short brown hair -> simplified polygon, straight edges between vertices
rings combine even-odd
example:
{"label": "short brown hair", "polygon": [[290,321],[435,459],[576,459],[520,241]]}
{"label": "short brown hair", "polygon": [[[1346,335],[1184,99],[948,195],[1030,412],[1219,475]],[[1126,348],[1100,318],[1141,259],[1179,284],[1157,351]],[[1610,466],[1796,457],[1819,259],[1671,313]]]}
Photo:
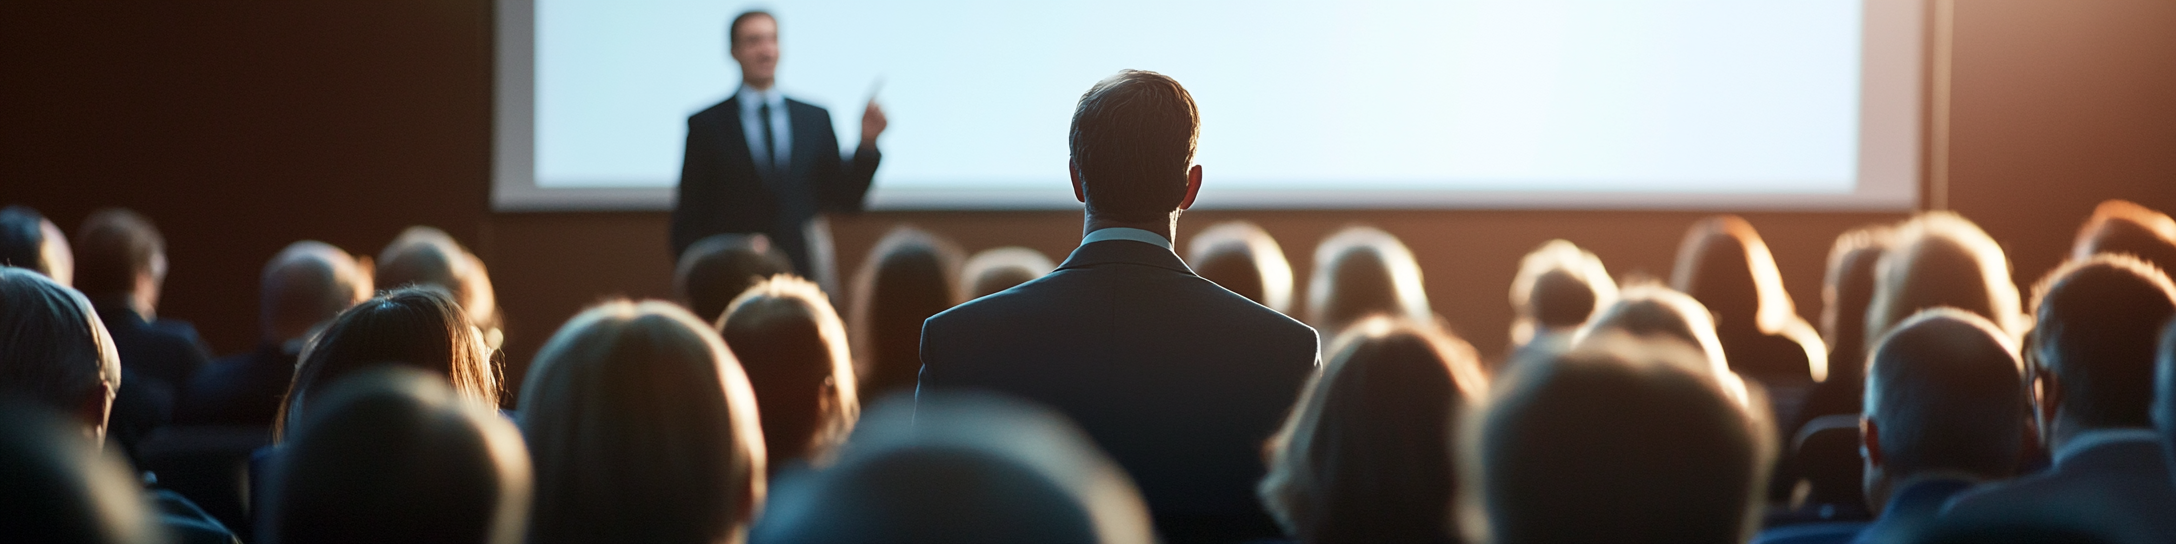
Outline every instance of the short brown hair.
{"label": "short brown hair", "polygon": [[860,415],[855,376],[843,325],[826,296],[815,283],[783,273],[757,283],[733,301],[716,323],[721,335],[744,370],[755,393],[759,418],[770,459],[783,460],[803,459],[819,465],[826,464],[831,448],[844,442]]}
{"label": "short brown hair", "polygon": [[92,213],[77,232],[73,244],[76,256],[75,288],[89,296],[134,292],[137,274],[153,271],[154,263],[165,251],[164,239],[149,219],[131,210],[120,208],[107,208]]}
{"label": "short brown hair", "polygon": [[1184,199],[1187,184],[1185,177],[1194,155],[1199,126],[1199,115],[1191,95],[1174,79],[1152,71],[1124,70],[1097,83],[1080,98],[1072,121],[1069,142],[1075,174],[1079,177],[1089,214],[1125,221],[1165,221]]}
{"label": "short brown hair", "polygon": [[728,25],[728,50],[738,45],[738,33],[743,24],[752,18],[759,17],[769,18],[776,22],[775,16],[765,10],[749,10],[736,15]]}

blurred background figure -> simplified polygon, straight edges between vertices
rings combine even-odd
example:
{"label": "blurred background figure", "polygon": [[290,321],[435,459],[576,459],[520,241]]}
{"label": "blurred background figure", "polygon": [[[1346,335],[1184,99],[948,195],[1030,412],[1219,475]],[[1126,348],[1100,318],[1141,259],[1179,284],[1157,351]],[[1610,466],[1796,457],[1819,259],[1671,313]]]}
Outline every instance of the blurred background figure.
{"label": "blurred background figure", "polygon": [[517,430],[493,409],[455,392],[443,379],[416,368],[389,365],[353,373],[321,394],[316,407],[302,418],[275,459],[256,533],[269,543],[322,542],[427,542],[513,544],[522,543],[532,486],[528,455]]}
{"label": "blurred background figure", "polygon": [[124,378],[116,398],[109,437],[134,462],[141,466],[140,445],[151,433],[171,420],[175,399],[194,373],[208,362],[208,351],[190,323],[157,317],[156,310],[168,268],[163,237],[147,218],[127,209],[109,208],[91,213],[77,232],[73,244],[76,254],[76,288],[90,299],[110,332],[123,364]]}
{"label": "blurred background figure", "polygon": [[2019,292],[2011,277],[2010,264],[1999,244],[1969,220],[1950,212],[1924,212],[1897,226],[1891,248],[1884,253],[1877,266],[1874,296],[1866,317],[1866,339],[1880,338],[1890,327],[1922,309],[1952,307],[1981,315],[2015,335],[2023,335],[2032,325],[2020,308]]}
{"label": "blurred background figure", "polygon": [[922,321],[964,300],[959,290],[960,250],[952,243],[915,228],[905,225],[893,228],[874,247],[855,276],[849,326],[861,397],[874,400],[893,394],[914,391],[921,366]]}
{"label": "blurred background figure", "polygon": [[65,236],[59,228],[34,209],[19,204],[0,208],[0,265],[24,268],[47,276],[63,286],[73,285],[74,256]]}
{"label": "blurred background figure", "polygon": [[816,474],[807,485],[775,497],[751,540],[757,543],[959,542],[964,543],[1097,542],[1111,544],[1156,542],[1146,506],[1131,480],[1079,429],[1047,408],[999,396],[967,393],[934,393],[919,401],[897,397],[874,406],[867,417],[877,424],[862,426],[833,468]]}
{"label": "blurred background figure", "polygon": [[1466,405],[1479,399],[1488,389],[1472,346],[1429,325],[1378,317],[1358,323],[1337,340],[1324,372],[1307,386],[1293,412],[1267,446],[1269,471],[1257,489],[1266,507],[1290,538],[1303,542],[1446,542],[1456,540],[1456,526],[1450,516],[1453,491],[1459,484],[1455,473],[1452,444],[1457,440],[1456,424]]}
{"label": "blurred background figure", "polygon": [[2171,320],[2161,331],[2156,357],[2155,398],[2153,417],[2157,429],[2161,432],[2163,445],[2170,452],[2172,465],[2176,465],[2176,320]]}
{"label": "blurred background figure", "polygon": [[0,526],[0,533],[10,538],[52,542],[147,544],[166,542],[169,537],[159,526],[136,480],[116,453],[99,451],[94,443],[86,440],[76,425],[45,408],[10,398],[0,401],[0,468]]}
{"label": "blurred background figure", "polygon": [[1729,395],[1698,352],[1682,342],[1645,340],[1614,334],[1502,376],[1494,397],[1468,424],[1472,430],[1461,448],[1461,519],[1468,540],[1480,542],[1743,542],[1755,531],[1775,438],[1760,404],[1747,405]]}
{"label": "blurred background figure", "polygon": [[715,323],[733,299],[764,278],[793,271],[791,261],[762,234],[729,234],[711,235],[694,243],[679,258],[674,275],[674,290],[682,303],[706,323]]}
{"label": "blurred background figure", "polygon": [[744,371],[717,335],[688,311],[670,303],[614,301],[597,305],[575,316],[549,340],[531,367],[520,397],[521,427],[533,460],[537,487],[528,542],[738,542],[766,496],[766,452],[754,394]]}
{"label": "blurred background figure", "polygon": [[1718,376],[1736,376],[1730,370],[1727,357],[1716,334],[1712,315],[1696,299],[1662,285],[1645,281],[1636,281],[1625,287],[1614,302],[1598,310],[1594,316],[1575,336],[1573,350],[1590,343],[1603,344],[1612,341],[1612,332],[1647,338],[1661,338],[1683,343],[1697,350],[1706,369]]}
{"label": "blurred background figure", "polygon": [[310,334],[345,310],[372,296],[372,279],[364,266],[343,250],[319,241],[302,241],[289,245],[265,264],[260,283],[260,343],[254,350],[215,361],[197,373],[182,393],[173,421],[179,425],[239,425],[269,427],[275,420],[283,398],[293,378],[300,354]]}
{"label": "blurred background figure", "polygon": [[1874,297],[1876,265],[1893,242],[1894,233],[1888,226],[1872,225],[1847,231],[1837,238],[1827,258],[1822,290],[1823,306],[1819,326],[1828,351],[1825,379],[1814,387],[1800,411],[1800,421],[1790,422],[1793,430],[1814,417],[1833,414],[1856,414],[1861,408],[1865,361],[1874,338],[1867,337],[1866,317]]}
{"label": "blurred background figure", "polygon": [[970,256],[962,267],[960,292],[969,300],[996,293],[1043,276],[1056,269],[1056,264],[1040,252],[1027,247],[1007,246],[983,250]]}
{"label": "blurred background figure", "polygon": [[[1510,330],[1511,340],[1509,352],[1513,353],[1536,348],[1545,352],[1568,348],[1573,334],[1593,316],[1615,301],[1619,289],[1598,257],[1568,241],[1558,239],[1548,241],[1522,258],[1510,291],[1510,299],[1515,317]],[[1522,358],[1514,355],[1512,361]]]}
{"label": "blurred background figure", "polygon": [[755,395],[771,474],[795,467],[825,465],[833,449],[846,440],[861,412],[844,326],[818,284],[789,275],[777,275],[761,282],[733,301],[719,322],[725,343],[746,373]]}
{"label": "blurred background figure", "polygon": [[437,287],[405,287],[385,292],[342,313],[304,348],[278,420],[279,434],[286,434],[310,406],[316,394],[354,372],[384,364],[396,364],[428,371],[447,381],[457,394],[481,405],[498,408],[501,393],[500,373],[476,329],[452,298]]}
{"label": "blurred background figure", "polygon": [[2082,260],[2099,253],[2129,254],[2137,257],[2165,272],[2176,268],[2176,221],[2163,213],[2129,201],[2112,199],[2099,204],[2092,215],[2080,229],[2073,247],[2072,259]]}
{"label": "blurred background figure", "polygon": [[1367,316],[1382,314],[1423,322],[1431,321],[1433,317],[1423,286],[1421,272],[1413,254],[1393,235],[1373,227],[1353,226],[1334,232],[1317,246],[1307,294],[1309,324],[1314,326],[1324,338],[1334,338],[1347,326]]}
{"label": "blurred background figure", "polygon": [[1670,286],[1700,301],[1714,316],[1716,332],[1734,372],[1763,384],[1772,402],[1771,408],[1780,421],[1796,421],[1799,406],[1815,382],[1825,379],[1827,351],[1816,330],[1797,314],[1767,246],[1749,223],[1733,214],[1699,220],[1689,231],[1680,247]]}
{"label": "blurred background figure", "polygon": [[1294,282],[1292,268],[1280,246],[1266,231],[1254,223],[1245,221],[1227,221],[1209,226],[1189,240],[1185,261],[1202,277],[1278,312],[1289,314],[1294,311]]}
{"label": "blurred background figure", "polygon": [[384,290],[412,285],[435,286],[446,291],[460,307],[470,323],[477,327],[489,348],[496,351],[503,343],[502,316],[489,275],[482,261],[442,230],[426,226],[412,226],[402,232],[381,251],[376,261],[375,285]]}

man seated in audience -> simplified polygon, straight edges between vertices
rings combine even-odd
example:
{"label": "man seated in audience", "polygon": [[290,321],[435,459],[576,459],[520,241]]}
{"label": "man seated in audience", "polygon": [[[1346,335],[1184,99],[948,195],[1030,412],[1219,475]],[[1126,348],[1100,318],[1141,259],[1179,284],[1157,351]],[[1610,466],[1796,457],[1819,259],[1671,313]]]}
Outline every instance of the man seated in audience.
{"label": "man seated in audience", "polygon": [[1291,266],[1277,241],[1256,224],[1246,221],[1229,221],[1209,226],[1189,240],[1186,262],[1202,277],[1276,311],[1289,314],[1293,311],[1294,280]]}
{"label": "man seated in audience", "polygon": [[803,486],[778,490],[749,539],[755,543],[971,542],[1071,542],[1117,544],[1147,544],[1157,541],[1140,494],[1124,473],[1076,427],[1048,408],[995,395],[939,392],[917,399],[893,398],[874,407],[868,415],[874,425],[861,426],[835,466],[812,476]]}
{"label": "man seated in audience", "polygon": [[503,343],[502,320],[489,274],[482,261],[442,230],[425,226],[413,226],[405,230],[383,249],[376,260],[375,283],[381,290],[413,285],[435,286],[447,292],[481,333],[488,347],[496,351]]}
{"label": "man seated in audience", "polygon": [[921,350],[922,324],[926,319],[963,301],[957,281],[961,264],[960,250],[950,241],[906,224],[893,227],[870,251],[855,276],[849,326],[861,397],[873,401],[890,395],[913,394],[922,365]]}
{"label": "man seated in audience", "polygon": [[[124,381],[120,359],[106,329],[90,303],[78,293],[43,276],[24,269],[0,266],[0,397],[28,403],[73,418],[77,434],[93,446],[76,452],[93,451],[105,441],[109,415],[118,383]],[[129,479],[132,500],[152,500],[161,526],[184,543],[235,541],[233,534],[187,499],[166,490],[153,491],[145,498],[138,479]],[[9,463],[8,472],[28,469]]]}
{"label": "man seated in audience", "polygon": [[260,279],[260,344],[255,350],[217,360],[197,373],[180,397],[173,421],[179,425],[228,425],[268,427],[273,424],[296,369],[299,355],[310,334],[346,309],[372,296],[372,280],[349,253],[323,242],[303,241],[289,245],[266,264]]}
{"label": "man seated in audience", "polygon": [[861,413],[854,373],[843,326],[822,289],[814,283],[783,273],[758,283],[736,299],[719,320],[720,334],[746,373],[754,391],[772,476],[784,469],[826,465],[833,448],[844,442]]}
{"label": "man seated in audience", "polygon": [[2131,254],[2166,272],[2176,268],[2176,220],[2161,212],[2125,200],[2111,199],[2099,204],[2091,217],[2081,228],[2074,244],[2071,258],[2081,260],[2100,253]]}
{"label": "man seated in audience", "polygon": [[709,236],[694,243],[679,257],[674,276],[675,292],[683,304],[706,322],[715,323],[732,301],[761,279],[792,272],[792,263],[785,253],[772,245],[765,235],[726,233]]}
{"label": "man seated in audience", "polygon": [[1568,348],[1573,334],[1593,316],[1614,302],[1618,292],[1617,286],[1598,257],[1568,241],[1551,240],[1523,257],[1511,287],[1510,297],[1515,316],[1511,329],[1511,352],[1516,353],[1529,348],[1550,351]]}
{"label": "man seated in audience", "polygon": [[2156,344],[2160,325],[2176,315],[2176,288],[2166,276],[2134,257],[2103,254],[2060,267],[2035,289],[2032,382],[2043,439],[2053,455],[2053,466],[2047,471],[1958,497],[1951,505],[1951,513],[2006,511],[2050,505],[2100,504],[2099,515],[2117,527],[2139,530],[2160,542],[2176,541],[2176,488],[2151,418]]}
{"label": "man seated in audience", "polygon": [[923,329],[921,392],[985,388],[1048,404],[1077,422],[1139,482],[1164,537],[1174,541],[1229,540],[1276,536],[1277,530],[1254,498],[1253,486],[1263,473],[1260,445],[1275,431],[1305,381],[1317,369],[1318,345],[1311,328],[1196,276],[1171,249],[1176,220],[1192,204],[1202,182],[1202,167],[1191,163],[1200,119],[1191,97],[1174,79],[1152,72],[1127,70],[1097,83],[1080,99],[1072,125],[1071,176],[1076,195],[1087,204],[1083,242],[1056,271],[1038,280],[964,304],[930,318]]}
{"label": "man seated in audience", "polygon": [[2000,245],[1972,222],[1951,212],[1926,212],[1897,226],[1892,244],[1877,263],[1873,299],[1867,311],[1865,339],[1877,339],[1908,316],[1928,308],[1951,307],[1981,315],[2017,336],[2032,325],[2020,309],[2019,293],[2011,277],[2010,265]]}
{"label": "man seated in audience", "polygon": [[1747,404],[1727,393],[1696,348],[1668,337],[1636,337],[1608,331],[1607,337],[1590,338],[1572,351],[1521,365],[1504,375],[1494,397],[1469,423],[1479,428],[1460,453],[1464,529],[1470,542],[1742,542],[1754,533],[1775,442],[1762,406]]}
{"label": "man seated in audience", "polygon": [[72,285],[74,264],[73,254],[61,230],[34,209],[19,204],[0,209],[0,266],[14,266],[43,274],[64,286]]}
{"label": "man seated in audience", "polygon": [[1047,274],[1057,267],[1047,256],[1031,248],[1015,246],[1007,246],[988,249],[978,252],[968,258],[962,267],[961,280],[961,292],[970,300],[1005,290]]}
{"label": "man seated in audience", "polygon": [[1316,248],[1307,295],[1308,321],[1327,338],[1335,338],[1346,326],[1372,315],[1385,314],[1421,322],[1431,321],[1434,317],[1424,291],[1421,271],[1412,252],[1392,234],[1372,227],[1352,226],[1333,233]]}
{"label": "man seated in audience", "polygon": [[265,489],[256,534],[271,542],[414,542],[514,544],[522,543],[532,492],[529,458],[517,429],[494,410],[457,395],[443,379],[421,370],[389,365],[352,374],[324,392],[315,409],[303,417],[281,449]]}
{"label": "man seated in audience", "polygon": [[116,398],[110,438],[133,460],[140,461],[138,447],[142,439],[171,419],[174,400],[195,372],[209,361],[207,353],[193,326],[185,322],[158,318],[155,313],[168,267],[163,238],[148,219],[127,209],[111,208],[92,213],[77,232],[73,245],[77,254],[76,287],[92,301],[118,348],[125,376]]}

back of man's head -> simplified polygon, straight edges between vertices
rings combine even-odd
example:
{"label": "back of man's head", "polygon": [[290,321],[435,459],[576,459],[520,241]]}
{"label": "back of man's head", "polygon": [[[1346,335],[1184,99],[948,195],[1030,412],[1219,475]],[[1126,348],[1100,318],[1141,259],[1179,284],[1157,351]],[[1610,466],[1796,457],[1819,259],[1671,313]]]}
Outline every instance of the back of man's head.
{"label": "back of man's head", "polygon": [[1630,541],[1683,542],[1744,542],[1753,532],[1775,442],[1763,411],[1751,410],[1727,394],[1714,373],[1705,372],[1699,354],[1676,342],[1652,342],[1621,338],[1518,367],[1473,422],[1461,453],[1461,474],[1469,485],[1462,512],[1469,539],[1505,543]]}
{"label": "back of man's head", "polygon": [[1292,312],[1294,286],[1292,269],[1279,244],[1261,227],[1247,221],[1231,221],[1212,225],[1194,236],[1189,242],[1186,262],[1202,277],[1278,312]]}
{"label": "back of man's head", "polygon": [[139,287],[138,278],[147,275],[154,283],[163,279],[166,263],[164,238],[147,218],[131,210],[120,208],[108,208],[91,213],[77,232],[73,243],[77,264],[75,287],[82,292],[93,297],[119,293],[135,293]]}
{"label": "back of man's head", "polygon": [[1881,487],[1880,477],[1890,486],[1929,471],[1959,472],[1986,479],[2001,479],[2012,474],[2019,463],[2023,441],[2025,410],[2022,365],[2007,334],[1987,319],[1961,310],[1943,308],[1920,312],[1900,324],[1874,347],[1867,375],[1864,416],[1876,436],[1869,438],[1869,491]]}
{"label": "back of man's head", "polygon": [[46,276],[65,286],[73,283],[74,265],[73,252],[58,227],[34,209],[19,205],[12,205],[0,210],[0,266],[12,266],[28,269]]}
{"label": "back of man's head", "polygon": [[83,296],[39,274],[18,268],[0,266],[0,395],[24,399],[49,409],[75,416],[95,434],[103,430],[110,400],[122,377],[118,355],[104,326]]}
{"label": "back of man's head", "polygon": [[2112,199],[2101,203],[2079,232],[2073,247],[2072,259],[2083,259],[2098,253],[2131,254],[2165,271],[2176,268],[2176,220],[2161,212],[2128,201]]}
{"label": "back of man's head", "polygon": [[799,459],[821,464],[826,461],[832,447],[844,441],[860,414],[854,373],[843,326],[824,293],[812,282],[788,275],[780,275],[762,281],[734,300],[718,321],[722,337],[746,373],[755,394],[766,446],[774,469]]}
{"label": "back of man's head", "polygon": [[1559,239],[1547,242],[1522,258],[1519,270],[1513,281],[1510,294],[1515,316],[1512,334],[1514,343],[1524,345],[1542,330],[1574,330],[1615,300],[1618,289],[1598,257],[1568,241]]}
{"label": "back of man's head", "polygon": [[164,541],[137,479],[131,476],[117,453],[100,452],[93,442],[71,432],[68,423],[47,408],[0,398],[0,468],[0,515],[0,534],[11,540],[64,542],[143,543]]}
{"label": "back of man's head", "polygon": [[1192,96],[1174,79],[1151,71],[1125,70],[1097,83],[1081,97],[1074,112],[1069,140],[1073,168],[1089,215],[1118,221],[1141,222],[1169,221],[1186,197],[1200,119]]}
{"label": "back of man's head", "polygon": [[680,298],[695,315],[714,324],[733,299],[762,279],[773,275],[793,272],[792,263],[785,253],[773,245],[765,235],[725,233],[707,237],[691,245],[680,257],[676,269],[674,286]]}
{"label": "back of man's head", "polygon": [[2018,289],[2011,279],[2010,266],[2000,246],[1973,222],[1951,212],[1926,212],[1907,221],[1896,229],[1892,247],[1878,261],[1873,299],[1867,311],[1865,339],[1878,339],[1891,327],[1920,310],[1938,307],[1951,307],[1979,314],[2014,334],[2021,329]]}
{"label": "back of man's head", "polygon": [[2035,287],[2033,344],[2039,370],[2052,375],[2060,389],[2056,416],[2073,431],[2114,427],[2150,427],[2149,406],[2153,399],[2153,365],[2159,326],[2176,314],[2176,288],[2165,275],[2135,257],[2103,254],[2085,260],[2066,263]]}
{"label": "back of man's head", "polygon": [[376,261],[375,280],[377,285],[388,289],[411,285],[439,287],[449,293],[473,323],[484,331],[489,342],[497,331],[499,316],[494,291],[482,261],[442,230],[426,226],[413,226],[405,230],[382,250]]}
{"label": "back of man's head", "polygon": [[286,247],[266,264],[261,277],[261,319],[265,342],[286,342],[300,339],[312,328],[330,320],[349,307],[370,297],[373,286],[370,276],[351,255],[336,247],[319,241],[298,241]]}

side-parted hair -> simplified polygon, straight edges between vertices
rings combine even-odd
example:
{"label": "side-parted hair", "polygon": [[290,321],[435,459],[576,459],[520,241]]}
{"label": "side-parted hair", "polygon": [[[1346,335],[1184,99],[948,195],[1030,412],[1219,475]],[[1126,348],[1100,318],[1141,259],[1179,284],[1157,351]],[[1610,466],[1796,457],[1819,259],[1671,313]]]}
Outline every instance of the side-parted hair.
{"label": "side-parted hair", "polygon": [[1714,313],[1719,327],[1735,330],[1750,325],[1763,333],[1775,334],[1783,330],[1797,314],[1768,247],[1749,222],[1735,215],[1721,215],[1707,218],[1695,223],[1681,243],[1669,286],[1696,299]]}
{"label": "side-parted hair", "polygon": [[304,346],[276,425],[283,435],[289,425],[306,414],[315,394],[346,376],[363,369],[390,364],[430,371],[445,378],[456,393],[482,406],[499,407],[501,371],[477,330],[450,296],[437,287],[407,287],[388,291],[343,312]]}
{"label": "side-parted hair", "polygon": [[2161,212],[2126,200],[2112,199],[2099,204],[2092,215],[2080,229],[2074,244],[2071,258],[2081,260],[2099,253],[2131,254],[2166,272],[2176,267],[2176,220]]}
{"label": "side-parted hair", "polygon": [[1174,79],[1152,71],[1124,70],[1095,84],[1080,98],[1072,119],[1069,138],[1070,154],[1090,215],[1125,221],[1149,222],[1170,220],[1184,199],[1188,187],[1187,175],[1195,153],[1200,121],[1193,97]]}
{"label": "side-parted hair", "polygon": [[2035,287],[2033,345],[2039,370],[2054,374],[2062,391],[2062,411],[2075,423],[2088,428],[2115,427],[2151,427],[2149,408],[2153,401],[2153,364],[2159,327],[2176,314],[2176,288],[2166,276],[2143,261],[2128,255],[2099,254],[2082,261],[2070,261],[2052,272]]}
{"label": "side-parted hair", "polygon": [[65,286],[73,284],[74,268],[73,252],[59,228],[34,209],[20,205],[12,205],[0,209],[0,266],[11,266],[23,268],[42,274]]}
{"label": "side-parted hair", "polygon": [[1884,252],[1893,244],[1894,232],[1882,224],[1851,229],[1837,238],[1827,258],[1822,291],[1823,308],[1819,324],[1823,339],[1830,349],[1827,372],[1830,379],[1860,380],[1863,376],[1865,359],[1874,339],[1865,336],[1868,310],[1874,298],[1876,266]]}
{"label": "side-parted hair", "polygon": [[684,309],[670,303],[612,301],[589,308],[568,321],[542,348],[524,383],[520,399],[521,427],[533,460],[537,487],[528,540],[539,543],[604,541],[667,542],[738,542],[765,496],[767,459],[755,398],[744,371],[719,337]]}
{"label": "side-parted hair", "polygon": [[1294,312],[1294,280],[1292,267],[1278,243],[1268,232],[1252,222],[1242,221],[1228,221],[1209,226],[1189,240],[1186,262],[1202,277],[1280,313]]}
{"label": "side-parted hair", "polygon": [[514,544],[522,542],[532,493],[530,459],[517,429],[496,411],[464,399],[429,371],[386,365],[353,374],[327,390],[315,408],[297,423],[296,431],[275,459],[266,490],[257,535],[268,542],[391,542],[412,541]]}
{"label": "side-parted hair", "polygon": [[872,400],[891,393],[915,390],[921,368],[920,345],[923,321],[961,302],[957,279],[961,259],[959,249],[950,242],[914,227],[901,225],[888,232],[871,251],[854,278],[849,330],[861,394]]}
{"label": "side-parted hair", "polygon": [[125,208],[106,208],[91,213],[78,230],[72,243],[75,254],[75,288],[91,296],[132,292],[136,289],[136,275],[144,273],[160,274],[164,271],[158,269],[165,254],[165,240],[148,218]]}
{"label": "side-parted hair", "polygon": [[1900,479],[1925,470],[1961,470],[1989,479],[2003,479],[2015,471],[2021,455],[2026,412],[2023,366],[2012,338],[1998,326],[1977,314],[1946,308],[1921,311],[1893,328],[1875,347],[1869,361],[1863,413],[1877,422],[1885,472]]}
{"label": "side-parted hair", "polygon": [[1425,292],[1420,268],[1412,252],[1394,235],[1373,227],[1353,226],[1336,231],[1317,246],[1308,289],[1308,322],[1328,337],[1334,337],[1346,326],[1368,316],[1382,314],[1418,321],[1431,321],[1433,317]]}
{"label": "side-parted hair", "polygon": [[1532,340],[1537,331],[1548,329],[1576,329],[1615,301],[1619,289],[1597,256],[1566,240],[1556,239],[1545,243],[1523,257],[1510,289],[1510,299],[1515,315],[1511,334],[1514,345],[1523,345]]}
{"label": "side-parted hair", "polygon": [[708,322],[715,321],[735,298],[762,279],[778,274],[790,273],[794,270],[790,258],[764,235],[727,233],[709,236],[694,243],[679,257],[674,278],[675,293],[697,317]]}
{"label": "side-parted hair", "polygon": [[1477,355],[1468,344],[1429,325],[1376,317],[1354,325],[1335,343],[1329,363],[1304,389],[1300,401],[1267,446],[1269,472],[1257,487],[1261,500],[1288,535],[1301,542],[1442,542],[1452,535],[1449,514],[1453,491],[1458,485],[1451,446],[1457,438],[1455,428],[1467,405],[1482,397],[1487,389]]}
{"label": "side-parted hair", "polygon": [[846,440],[861,412],[855,377],[844,328],[827,297],[815,283],[789,275],[776,275],[755,285],[733,301],[718,322],[723,339],[747,375],[756,397],[768,456],[774,469],[789,460],[804,459],[819,467],[827,463],[834,448]]}
{"label": "side-parted hair", "polygon": [[960,279],[960,291],[968,300],[996,293],[1041,277],[1053,271],[1057,266],[1047,256],[1031,248],[1016,246],[1004,246],[976,252],[964,262]]}
{"label": "side-parted hair", "polygon": [[1776,440],[1763,403],[1742,403],[1732,399],[1714,373],[1703,371],[1702,355],[1678,342],[1652,342],[1616,335],[1533,364],[1523,364],[1501,377],[1491,399],[1465,423],[1460,449],[1460,526],[1473,542],[1594,542],[1598,541],[1745,542],[1756,531]]}
{"label": "side-parted hair", "polygon": [[1888,329],[1910,315],[1927,308],[1951,307],[1979,314],[2017,336],[2030,326],[2021,310],[2019,292],[2012,279],[2010,265],[2000,245],[1972,222],[1950,211],[1923,212],[1897,227],[1893,244],[1877,264],[1873,299],[1866,316],[1866,339],[1880,338]]}
{"label": "side-parted hair", "polygon": [[[33,271],[0,265],[0,396],[19,398],[62,413],[78,414],[93,395],[102,396],[109,405],[121,381],[121,366],[112,339],[85,296]],[[95,430],[103,430],[105,421],[87,422]]]}

